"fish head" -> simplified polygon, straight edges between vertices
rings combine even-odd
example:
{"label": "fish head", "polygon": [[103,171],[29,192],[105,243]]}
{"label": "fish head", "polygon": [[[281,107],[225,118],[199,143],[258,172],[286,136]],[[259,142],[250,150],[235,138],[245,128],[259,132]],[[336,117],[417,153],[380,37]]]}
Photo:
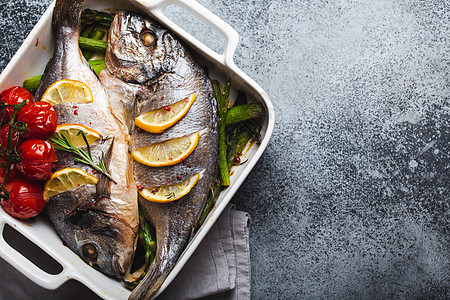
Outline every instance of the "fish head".
{"label": "fish head", "polygon": [[119,11],[115,17],[110,29],[107,51],[105,57],[106,65],[109,71],[117,77],[126,82],[140,84],[151,82],[163,74],[171,70],[172,66],[175,64],[179,54],[179,42],[173,38],[170,32],[162,27],[154,21],[132,12],[126,11]]}
{"label": "fish head", "polygon": [[90,210],[82,211],[70,217],[72,224],[78,224],[73,230],[74,241],[76,244],[77,254],[87,263],[92,267],[106,274],[121,278],[129,268],[132,254],[128,249],[133,249],[133,245],[125,246],[126,242],[122,235],[127,231],[127,227],[119,221],[101,212]]}
{"label": "fish head", "polygon": [[[87,201],[83,197],[86,193],[86,188],[81,187],[75,191],[66,192],[53,196],[46,205],[47,214],[54,220],[55,227],[69,248],[73,250],[76,254],[92,267],[110,276],[120,278],[128,271],[132,261],[133,251],[135,245],[134,234],[130,226],[116,217],[107,213],[102,207],[102,201],[107,203],[108,199],[97,198],[94,205],[89,205],[92,201]],[[77,205],[73,206],[74,198],[77,198]],[[80,195],[79,199],[75,195]]]}

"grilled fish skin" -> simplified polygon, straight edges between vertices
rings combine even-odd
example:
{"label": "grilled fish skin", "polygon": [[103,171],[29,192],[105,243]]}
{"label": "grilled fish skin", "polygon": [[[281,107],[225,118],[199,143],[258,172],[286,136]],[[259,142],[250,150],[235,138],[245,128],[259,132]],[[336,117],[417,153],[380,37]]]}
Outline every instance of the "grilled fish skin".
{"label": "grilled fish skin", "polygon": [[148,187],[179,183],[197,173],[202,173],[201,178],[189,193],[180,199],[169,203],[153,203],[139,196],[139,204],[145,215],[155,228],[157,244],[156,256],[146,276],[130,295],[129,299],[148,299],[156,293],[174,266],[194,231],[216,177],[218,156],[218,128],[217,105],[210,80],[202,68],[176,36],[153,20],[128,11],[120,11],[116,16],[111,26],[105,60],[107,68],[99,75],[107,91],[114,95],[111,99],[121,99],[112,104],[119,111],[132,110],[136,116],[143,113],[170,105],[183,99],[193,93],[197,94],[196,99],[185,116],[161,134],[154,134],[133,128],[133,118],[122,119],[124,126],[132,129],[133,148],[138,148],[162,141],[187,135],[196,132],[200,132],[200,138],[196,148],[183,163],[165,167],[150,167],[134,162],[134,172],[136,184]]}
{"label": "grilled fish skin", "polygon": [[[80,16],[85,0],[57,0],[53,13],[52,26],[55,38],[55,47],[53,57],[45,71],[35,97],[39,101],[46,89],[54,82],[61,79],[69,79],[82,81],[90,87],[94,99],[93,103],[70,103],[56,104],[54,108],[58,116],[58,124],[73,123],[82,124],[99,132],[105,139],[91,146],[92,155],[96,163],[104,152],[106,166],[116,184],[101,174],[96,174],[100,182],[95,186],[87,185],[51,197],[46,205],[46,211],[55,228],[67,245],[87,263],[93,267],[110,276],[121,278],[128,270],[131,264],[137,239],[138,218],[137,191],[132,172],[132,160],[129,154],[127,135],[111,111],[109,99],[99,79],[82,56],[78,43],[80,31]],[[92,174],[92,169],[86,165],[74,162],[74,155],[57,150],[58,160],[56,168],[76,167]]]}

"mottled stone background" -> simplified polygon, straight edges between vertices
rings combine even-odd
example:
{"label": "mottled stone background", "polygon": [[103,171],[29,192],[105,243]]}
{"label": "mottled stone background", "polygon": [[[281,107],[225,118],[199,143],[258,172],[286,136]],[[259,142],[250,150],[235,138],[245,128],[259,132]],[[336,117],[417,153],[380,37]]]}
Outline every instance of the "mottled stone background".
{"label": "mottled stone background", "polygon": [[[450,1],[390,0],[290,0],[234,0],[228,1],[198,0],[234,27],[242,37],[235,58],[236,64],[265,89],[275,105],[276,125],[271,142],[258,164],[233,199],[238,208],[249,212],[252,217],[251,242],[253,299],[377,299],[389,298],[412,299],[450,299],[450,160],[449,75],[450,65]],[[45,9],[50,1],[27,0],[12,1],[0,0],[0,69],[4,68]],[[200,27],[196,35],[214,48],[221,49],[220,39],[209,38],[207,31]],[[174,20],[195,31],[195,26],[189,25],[189,18],[175,15]]]}

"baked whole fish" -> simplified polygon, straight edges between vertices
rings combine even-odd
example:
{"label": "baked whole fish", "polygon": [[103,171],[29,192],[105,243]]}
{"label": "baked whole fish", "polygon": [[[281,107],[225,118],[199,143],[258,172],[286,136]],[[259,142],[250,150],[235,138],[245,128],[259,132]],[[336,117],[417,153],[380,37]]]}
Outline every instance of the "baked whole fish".
{"label": "baked whole fish", "polygon": [[[150,202],[139,195],[139,205],[146,217],[155,228],[157,249],[154,261],[150,266],[147,275],[133,291],[129,299],[148,299],[156,293],[176,263],[180,255],[193,234],[209,193],[215,181],[218,161],[218,124],[217,105],[210,80],[200,65],[176,36],[153,20],[128,11],[120,11],[116,16],[111,26],[105,60],[107,69],[100,73],[100,77],[112,100],[113,110],[123,117],[121,121],[124,128],[132,129],[133,149],[199,132],[200,138],[195,150],[182,162],[171,166],[151,167],[134,161],[134,175],[137,186],[150,187],[179,183],[200,172],[201,177],[189,193],[178,200],[167,203]],[[150,133],[133,127],[134,117],[150,111],[168,106],[184,99],[194,93],[196,98],[186,115],[162,133]]]}
{"label": "baked whole fish", "polygon": [[[94,162],[98,162],[102,154],[105,154],[106,165],[115,183],[99,173],[95,175],[100,179],[97,185],[83,185],[76,189],[67,191],[51,197],[46,205],[46,212],[65,243],[88,264],[106,274],[120,278],[129,270],[133,256],[137,238],[137,231],[139,222],[136,185],[132,173],[132,160],[129,154],[128,135],[123,129],[111,111],[109,99],[99,79],[83,57],[78,45],[80,30],[80,16],[85,0],[58,0],[53,11],[52,27],[55,38],[54,54],[45,71],[35,97],[39,100],[48,87],[56,81],[62,79],[80,80],[89,86],[93,94],[94,101],[90,103],[76,103],[76,114],[73,103],[56,104],[54,108],[58,116],[58,124],[74,123],[83,125],[99,132],[105,139],[91,147]],[[86,165],[74,162],[74,156],[57,150],[58,160],[57,169],[76,167],[92,174],[92,169]]]}

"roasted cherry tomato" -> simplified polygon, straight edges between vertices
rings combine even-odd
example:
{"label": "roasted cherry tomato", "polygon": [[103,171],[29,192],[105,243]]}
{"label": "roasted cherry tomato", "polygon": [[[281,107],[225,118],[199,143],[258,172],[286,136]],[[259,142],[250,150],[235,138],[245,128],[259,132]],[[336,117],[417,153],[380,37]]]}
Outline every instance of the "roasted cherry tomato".
{"label": "roasted cherry tomato", "polygon": [[[14,86],[5,90],[0,93],[0,101],[5,103],[8,105],[13,105],[21,103],[28,100],[28,104],[29,104],[34,102],[32,95],[25,88],[18,86]],[[15,107],[10,107],[6,107],[5,111],[5,115],[3,118],[2,123],[8,123],[11,118],[13,112]]]}
{"label": "roasted cherry tomato", "polygon": [[10,195],[9,199],[5,201],[1,201],[3,208],[7,213],[16,218],[27,219],[38,215],[44,208],[46,202],[43,197],[43,190],[40,184],[21,178],[10,181],[6,184],[6,188]]}
{"label": "roasted cherry tomato", "polygon": [[57,161],[57,157],[53,148],[49,142],[43,140],[35,139],[30,139],[22,143],[19,150],[22,161],[18,165],[19,170],[25,178],[35,181],[40,181],[49,179],[51,175],[52,171],[53,163]]}
{"label": "roasted cherry tomato", "polygon": [[[9,131],[9,126],[10,125],[6,124],[0,129],[0,140],[1,148],[4,150],[8,149],[7,148],[8,139]],[[12,138],[11,140],[12,144],[12,148],[15,149],[24,139],[24,134],[19,134],[17,129],[13,128],[11,132],[12,132]]]}
{"label": "roasted cherry tomato", "polygon": [[[14,163],[12,163],[9,169],[9,171],[7,177],[7,182],[9,182],[22,176],[19,170],[18,169],[18,165]],[[0,167],[0,184],[3,184],[5,175],[6,173],[6,168]],[[4,165],[7,163],[5,161],[1,161],[1,164]]]}
{"label": "roasted cherry tomato", "polygon": [[26,123],[28,128],[27,134],[27,138],[35,138],[45,140],[49,138],[55,133],[57,125],[57,117],[56,113],[51,104],[44,102],[36,102],[24,106],[17,114],[17,120]]}

